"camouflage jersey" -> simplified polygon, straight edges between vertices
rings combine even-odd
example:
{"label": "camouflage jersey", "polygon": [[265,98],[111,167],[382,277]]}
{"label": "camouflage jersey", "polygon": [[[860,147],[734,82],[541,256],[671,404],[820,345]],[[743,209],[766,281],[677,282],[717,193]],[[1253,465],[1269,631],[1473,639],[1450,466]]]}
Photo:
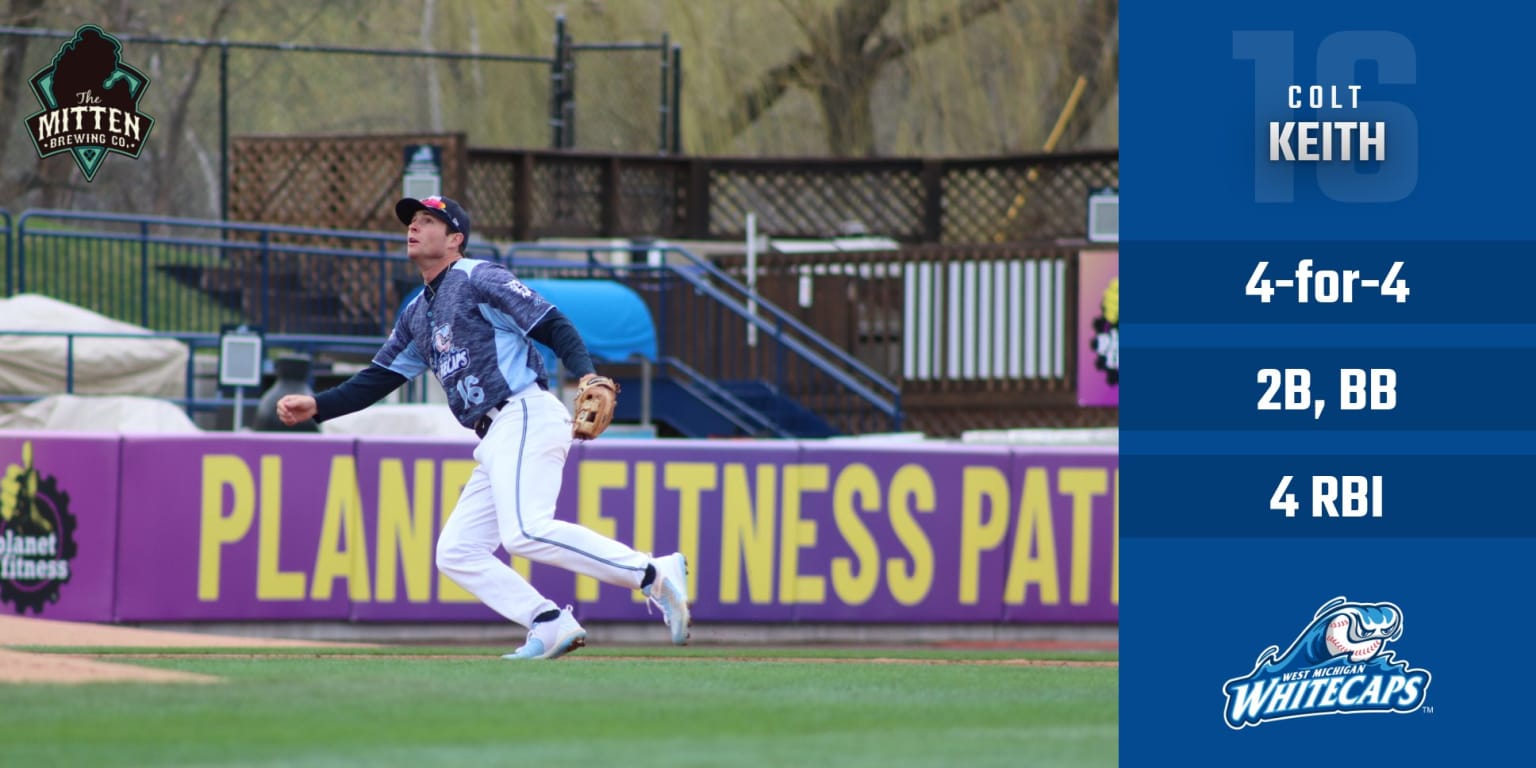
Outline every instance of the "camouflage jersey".
{"label": "camouflage jersey", "polygon": [[462,425],[471,428],[486,411],[531,386],[543,386],[547,378],[542,358],[527,334],[554,307],[499,264],[461,257],[402,310],[390,335],[372,362],[409,380],[430,369],[445,390],[453,414]]}

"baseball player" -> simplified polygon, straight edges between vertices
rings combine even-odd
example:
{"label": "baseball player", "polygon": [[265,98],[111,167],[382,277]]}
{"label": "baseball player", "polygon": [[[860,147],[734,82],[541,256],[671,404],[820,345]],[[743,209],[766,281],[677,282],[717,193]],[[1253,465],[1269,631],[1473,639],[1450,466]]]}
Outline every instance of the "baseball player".
{"label": "baseball player", "polygon": [[[334,388],[314,396],[289,394],[278,401],[278,415],[285,424],[331,419],[370,406],[427,369],[437,377],[459,422],[481,437],[473,455],[478,462],[438,540],[435,562],[440,570],[502,616],[529,628],[527,640],[509,659],[554,659],[585,645],[586,634],[568,606],[562,610],[493,553],[499,544],[509,553],[597,578],[606,583],[639,589],[660,608],[674,644],[686,644],[690,625],[685,558],[680,552],[656,559],[586,528],[553,518],[563,469],[572,440],[596,438],[610,423],[619,387],[596,373],[583,341],[567,317],[498,264],[464,257],[463,248],[470,232],[470,216],[455,200],[435,196],[399,200],[394,211],[407,229],[407,255],[423,276],[425,289],[401,310],[393,331],[368,367]],[[555,394],[532,339],[548,345],[581,381],[575,419]]]}

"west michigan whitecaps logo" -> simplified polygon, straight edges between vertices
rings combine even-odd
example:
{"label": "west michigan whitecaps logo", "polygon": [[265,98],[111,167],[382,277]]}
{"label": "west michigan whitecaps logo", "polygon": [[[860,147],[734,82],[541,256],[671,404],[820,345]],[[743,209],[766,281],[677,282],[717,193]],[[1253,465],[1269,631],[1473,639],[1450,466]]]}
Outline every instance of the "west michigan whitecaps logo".
{"label": "west michigan whitecaps logo", "polygon": [[1401,609],[1393,603],[1351,603],[1341,596],[1324,603],[1312,621],[1283,654],[1274,645],[1261,652],[1251,673],[1225,682],[1226,707],[1223,717],[1230,728],[1239,729],[1269,721],[1320,715],[1374,712],[1405,713],[1418,710],[1423,704],[1432,675],[1426,670],[1410,668],[1408,662],[1396,660],[1394,651],[1386,650],[1388,644],[1399,640],[1404,629]]}
{"label": "west michigan whitecaps logo", "polygon": [[445,379],[462,369],[468,364],[468,353],[466,349],[455,347],[453,343],[452,326],[445,323],[435,327],[433,334],[433,345],[435,352],[433,356],[433,366],[440,381]]}

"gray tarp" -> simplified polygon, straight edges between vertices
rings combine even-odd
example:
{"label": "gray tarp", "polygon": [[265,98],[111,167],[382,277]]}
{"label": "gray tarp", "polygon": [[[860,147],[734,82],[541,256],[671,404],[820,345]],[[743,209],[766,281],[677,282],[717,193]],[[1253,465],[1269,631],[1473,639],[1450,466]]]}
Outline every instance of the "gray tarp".
{"label": "gray tarp", "polygon": [[[60,336],[7,335],[5,331],[82,331],[147,335],[146,330],[43,295],[24,294],[0,300],[0,394],[61,394],[66,392],[67,339]],[[187,346],[174,339],[89,338],[77,337],[74,341],[74,394],[130,395],[148,397],[184,397],[186,392]]]}
{"label": "gray tarp", "polygon": [[179,406],[162,399],[125,396],[87,396],[55,395],[29,404],[15,412],[0,414],[0,430],[32,430],[43,431],[178,434],[198,433],[202,431]]}

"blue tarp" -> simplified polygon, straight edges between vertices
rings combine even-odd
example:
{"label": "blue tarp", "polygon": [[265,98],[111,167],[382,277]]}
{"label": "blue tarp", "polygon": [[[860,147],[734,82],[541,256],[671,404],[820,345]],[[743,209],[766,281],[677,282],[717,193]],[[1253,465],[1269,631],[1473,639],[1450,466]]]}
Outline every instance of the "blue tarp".
{"label": "blue tarp", "polygon": [[[656,330],[649,309],[641,297],[630,288],[616,281],[579,279],[525,279],[524,284],[548,300],[570,319],[582,337],[594,360],[623,361],[639,358],[655,361],[658,355]],[[546,369],[554,372],[557,360],[553,352],[542,345],[537,345],[544,356]]]}

